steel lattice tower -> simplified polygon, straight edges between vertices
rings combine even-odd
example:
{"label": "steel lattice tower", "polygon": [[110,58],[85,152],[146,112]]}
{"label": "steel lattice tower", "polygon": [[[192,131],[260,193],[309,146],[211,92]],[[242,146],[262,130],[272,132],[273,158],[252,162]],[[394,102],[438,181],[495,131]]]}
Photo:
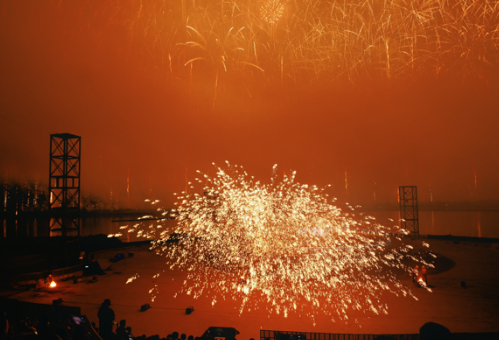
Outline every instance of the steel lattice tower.
{"label": "steel lattice tower", "polygon": [[54,232],[61,232],[62,236],[66,236],[69,231],[77,231],[78,236],[80,236],[80,225],[79,221],[80,205],[80,166],[81,144],[81,137],[67,133],[61,134],[51,134],[50,142],[49,193],[49,211],[51,216],[49,229],[49,233]]}
{"label": "steel lattice tower", "polygon": [[400,186],[399,189],[400,213],[401,215],[401,228],[411,232],[412,236],[419,238],[419,216],[418,209],[417,186]]}

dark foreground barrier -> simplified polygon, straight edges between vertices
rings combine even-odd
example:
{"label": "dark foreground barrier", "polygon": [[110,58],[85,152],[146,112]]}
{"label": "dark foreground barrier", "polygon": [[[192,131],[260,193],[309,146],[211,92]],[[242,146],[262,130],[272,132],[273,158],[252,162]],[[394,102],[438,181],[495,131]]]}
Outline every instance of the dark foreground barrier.
{"label": "dark foreground barrier", "polygon": [[81,317],[82,322],[79,323],[79,326],[83,328],[86,335],[86,339],[89,340],[102,340],[102,339],[95,330],[86,316],[85,315]]}
{"label": "dark foreground barrier", "polygon": [[[379,334],[341,334],[321,333],[299,332],[284,331],[260,330],[260,340],[376,340],[382,336],[393,340],[420,340],[420,334],[387,334],[383,335]],[[499,333],[453,333],[452,335],[454,340],[494,340],[499,339]]]}
{"label": "dark foreground barrier", "polygon": [[36,316],[43,315],[50,318],[60,319],[69,317],[70,316],[81,316],[81,308],[73,306],[66,306],[59,304],[55,305],[41,304],[22,301],[12,299],[2,298],[0,302],[3,308],[8,312],[9,316],[17,317],[18,316]]}
{"label": "dark foreground barrier", "polygon": [[0,302],[3,310],[7,311],[9,319],[14,320],[18,320],[28,318],[32,320],[37,320],[46,323],[44,329],[46,333],[42,335],[42,339],[51,332],[46,329],[53,327],[57,328],[63,325],[65,335],[63,338],[64,340],[71,339],[102,340],[102,339],[95,330],[86,316],[81,314],[81,308],[73,306],[66,306],[59,304],[41,304],[2,298]]}

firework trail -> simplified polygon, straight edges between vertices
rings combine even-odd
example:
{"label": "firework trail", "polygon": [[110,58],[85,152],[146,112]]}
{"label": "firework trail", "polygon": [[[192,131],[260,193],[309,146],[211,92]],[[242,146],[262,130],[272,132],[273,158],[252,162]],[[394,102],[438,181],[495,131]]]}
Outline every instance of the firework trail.
{"label": "firework trail", "polygon": [[388,306],[379,299],[383,292],[414,297],[409,289],[399,282],[393,270],[412,272],[402,261],[408,258],[433,266],[408,254],[413,247],[402,244],[401,235],[408,233],[400,229],[393,235],[392,230],[375,223],[374,218],[360,214],[360,221],[354,218],[353,206],[344,212],[333,204],[323,189],[298,183],[295,179],[296,171],[279,182],[275,165],[270,184],[263,184],[247,174],[243,167],[227,165],[226,169],[218,168],[215,178],[202,173],[196,181],[202,185],[203,194],[177,194],[179,208],[171,212],[178,219],[174,232],[166,230],[155,236],[151,228],[146,230],[154,239],[151,249],[166,257],[170,269],[185,270],[188,274],[181,292],[196,297],[211,296],[213,305],[220,299],[230,298],[241,301],[240,312],[254,308],[263,301],[269,313],[302,313],[312,316],[320,312],[347,320],[347,310],[371,311],[377,314],[388,314]]}

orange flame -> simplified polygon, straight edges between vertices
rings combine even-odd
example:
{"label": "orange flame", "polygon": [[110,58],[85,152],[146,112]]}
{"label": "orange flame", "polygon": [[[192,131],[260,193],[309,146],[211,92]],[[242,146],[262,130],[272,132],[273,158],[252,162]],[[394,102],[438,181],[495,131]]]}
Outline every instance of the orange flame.
{"label": "orange flame", "polygon": [[53,288],[57,286],[56,282],[55,281],[51,281],[50,286],[49,284],[50,288]]}

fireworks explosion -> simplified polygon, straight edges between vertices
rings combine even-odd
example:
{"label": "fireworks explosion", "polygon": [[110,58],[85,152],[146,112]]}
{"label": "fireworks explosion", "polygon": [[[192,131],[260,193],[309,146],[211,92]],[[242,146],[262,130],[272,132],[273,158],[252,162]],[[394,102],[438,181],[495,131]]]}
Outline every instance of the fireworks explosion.
{"label": "fireworks explosion", "polygon": [[252,92],[267,85],[286,84],[310,87],[314,85],[349,84],[365,80],[376,81],[422,77],[444,77],[487,80],[497,79],[499,60],[499,0],[393,0],[389,1],[373,0],[331,2],[319,0],[263,0],[259,1],[237,0],[209,0],[200,2],[179,1],[177,6],[170,1],[133,1],[116,7],[127,11],[130,16],[127,21],[131,34],[142,47],[154,52],[149,61],[158,69],[164,69],[167,77],[178,84],[189,80],[189,87],[211,74],[214,85],[219,87],[232,81]]}
{"label": "fireworks explosion", "polygon": [[400,79],[450,79],[459,83],[471,79],[485,84],[499,80],[499,0],[356,0],[334,1],[310,0],[210,0],[203,1],[136,0],[116,0],[112,1],[54,1],[61,19],[74,18],[81,28],[88,27],[102,21],[102,26],[94,26],[99,36],[105,36],[105,30],[125,29],[128,36],[121,48],[142,63],[141,68],[148,69],[159,75],[166,85],[193,93],[197,91],[222,92],[223,88],[237,89],[251,97],[267,88],[277,86],[294,86],[306,89],[320,89],[325,86],[375,83]]}
{"label": "fireworks explosion", "polygon": [[264,302],[268,312],[287,315],[291,312],[313,316],[320,312],[330,315],[335,314],[345,321],[348,309],[387,314],[388,306],[379,299],[383,291],[415,298],[408,288],[399,282],[392,270],[412,272],[401,260],[409,257],[428,266],[433,266],[408,254],[412,247],[402,244],[401,235],[409,234],[400,228],[396,233],[374,222],[374,218],[360,214],[355,218],[353,207],[348,206],[348,213],[333,205],[324,190],[295,182],[295,172],[278,182],[275,165],[270,184],[263,184],[247,174],[243,167],[227,165],[226,170],[218,168],[215,178],[201,173],[198,181],[203,187],[203,194],[189,194],[185,192],[177,196],[179,208],[172,211],[178,222],[175,231],[163,230],[159,236],[153,236],[151,228],[147,231],[149,237],[155,237],[152,247],[157,253],[165,256],[170,269],[184,269],[188,274],[181,292],[196,297],[211,296],[213,306],[219,298],[241,300],[240,312],[257,308],[258,302]]}

